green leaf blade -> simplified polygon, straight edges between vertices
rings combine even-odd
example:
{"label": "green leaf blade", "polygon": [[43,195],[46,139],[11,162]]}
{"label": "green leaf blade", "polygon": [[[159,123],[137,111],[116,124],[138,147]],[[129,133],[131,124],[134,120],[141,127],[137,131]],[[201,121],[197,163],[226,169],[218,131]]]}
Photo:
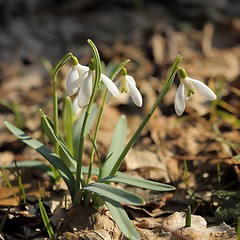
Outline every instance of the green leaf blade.
{"label": "green leaf blade", "polygon": [[68,187],[68,189],[72,198],[74,197],[75,187],[75,179],[72,173],[63,161],[56,154],[51,151],[40,142],[37,140],[32,138],[25,133],[21,130],[10,123],[9,122],[5,122],[6,127],[8,128],[11,133],[13,133],[16,137],[35,150],[40,154],[53,165],[55,169],[59,172]]}
{"label": "green leaf blade", "polygon": [[[78,154],[78,149],[80,138],[81,133],[83,124],[84,116],[85,116],[86,108],[85,111],[81,112],[80,116],[77,118],[73,126],[73,139],[74,147],[73,145],[74,151],[74,156],[77,156]],[[96,118],[98,109],[97,103],[96,105],[94,102],[91,108],[87,124],[86,125],[86,133],[89,131],[93,124]]]}
{"label": "green leaf blade", "polygon": [[140,197],[132,193],[125,191],[121,189],[116,188],[103,183],[95,182],[84,187],[83,190],[86,190],[91,191],[100,195],[100,196],[104,196],[106,197],[122,203],[128,204],[130,205],[141,206],[145,204],[144,200]]}
{"label": "green leaf blade", "polygon": [[122,173],[118,172],[117,171],[117,175],[104,178],[99,181],[103,183],[106,182],[113,182],[122,183],[133,186],[137,187],[151,190],[156,191],[172,191],[176,189],[174,187],[170,185],[152,181],[141,178],[132,177]]}
{"label": "green leaf blade", "polygon": [[118,121],[117,125],[114,132],[111,143],[108,153],[106,162],[103,164],[102,171],[102,175],[100,176],[101,178],[108,177],[110,174],[118,159],[118,158],[122,152],[123,151],[126,138],[127,130],[127,121],[125,116],[123,114]]}
{"label": "green leaf blade", "polygon": [[51,223],[46,211],[42,202],[41,201],[40,199],[39,202],[39,207],[40,211],[43,221],[48,233],[49,237],[53,240],[57,239],[55,237],[55,236]]}
{"label": "green leaf blade", "polygon": [[76,167],[76,162],[73,158],[68,150],[62,142],[56,135],[49,121],[44,113],[40,110],[41,114],[42,121],[44,128],[44,130],[49,137],[53,143],[54,144],[56,144],[57,143],[59,147],[59,153],[65,164],[69,167]]}
{"label": "green leaf blade", "polygon": [[140,235],[132,223],[127,214],[119,202],[113,200],[106,197],[102,197],[102,198],[105,203],[114,220],[122,232],[128,239],[135,240],[139,240],[141,239]]}

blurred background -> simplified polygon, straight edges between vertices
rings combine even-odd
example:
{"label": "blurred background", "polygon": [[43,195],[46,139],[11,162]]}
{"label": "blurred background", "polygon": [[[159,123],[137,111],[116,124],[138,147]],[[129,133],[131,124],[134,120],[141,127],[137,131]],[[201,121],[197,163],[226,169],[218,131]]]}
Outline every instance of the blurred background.
{"label": "blurred background", "polygon": [[[218,100],[210,104],[197,92],[187,103],[186,110],[181,118],[177,117],[174,111],[173,102],[179,82],[178,77],[135,144],[134,149],[130,151],[121,170],[143,178],[174,184],[177,189],[175,198],[172,193],[166,193],[164,200],[159,193],[158,198],[148,193],[144,196],[150,202],[149,209],[154,210],[162,208],[169,199],[167,210],[175,211],[183,210],[189,202],[195,206],[196,213],[207,216],[210,223],[215,223],[213,217],[222,200],[213,207],[209,192],[215,189],[234,191],[239,190],[240,172],[239,168],[240,150],[240,44],[240,0],[232,0],[93,0],[0,0],[0,158],[1,164],[6,165],[19,160],[39,159],[39,155],[12,136],[6,128],[2,121],[13,122],[36,138],[41,138],[39,108],[51,116],[52,69],[61,57],[70,52],[77,56],[81,64],[87,65],[92,54],[87,42],[89,38],[97,45],[101,59],[108,65],[119,63],[127,59],[132,59],[126,66],[128,73],[134,77],[143,97],[143,108],[139,109],[129,99],[121,98],[111,102],[105,109],[103,123],[98,140],[99,150],[103,160],[108,148],[112,132],[120,115],[124,113],[128,115],[129,136],[133,133],[156,99],[166,78],[167,71],[178,53],[184,57],[180,65],[187,70],[190,77],[198,79],[209,85],[218,96]],[[60,70],[58,88],[60,98],[65,90],[65,79],[70,67],[70,62]],[[0,204],[11,205],[8,189],[1,187]],[[43,176],[27,172],[22,181],[34,185],[32,178],[43,178]],[[189,164],[189,187],[184,183],[184,159]],[[231,223],[236,222],[236,214],[228,219],[222,217],[218,222],[227,220]],[[187,191],[190,186],[195,195],[189,200]],[[222,181],[219,185],[219,175]],[[31,195],[32,189],[27,189]],[[235,203],[233,211],[237,208]],[[33,185],[33,189],[39,188]]]}

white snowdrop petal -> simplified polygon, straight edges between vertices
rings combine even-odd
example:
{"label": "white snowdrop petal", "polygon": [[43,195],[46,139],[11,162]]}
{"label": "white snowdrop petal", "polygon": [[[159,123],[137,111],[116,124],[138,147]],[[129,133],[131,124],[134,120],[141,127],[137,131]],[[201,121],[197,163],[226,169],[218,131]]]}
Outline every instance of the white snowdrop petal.
{"label": "white snowdrop petal", "polygon": [[116,97],[119,95],[119,91],[117,87],[113,82],[113,81],[109,79],[106,75],[102,74],[101,75],[101,79],[108,89],[112,94],[113,95]]}
{"label": "white snowdrop petal", "polygon": [[89,71],[89,67],[79,64],[77,64],[76,67],[77,70],[80,78],[84,76],[82,75],[84,75]]}
{"label": "white snowdrop petal", "polygon": [[[106,103],[109,103],[112,98],[113,95],[108,91],[106,98]],[[120,80],[118,80],[114,82],[118,89],[119,89],[120,84]]]}
{"label": "white snowdrop petal", "polygon": [[85,80],[80,88],[78,95],[78,104],[80,108],[82,108],[88,105],[89,103],[90,98],[92,93],[92,74],[88,74],[87,78]]}
{"label": "white snowdrop petal", "polygon": [[79,79],[79,77],[77,69],[74,67],[72,67],[67,77],[66,82],[66,91],[69,96],[71,96],[77,92],[79,84],[78,85]]}
{"label": "white snowdrop petal", "polygon": [[74,98],[72,103],[73,111],[75,116],[78,116],[81,111],[81,109],[78,104],[78,96]]}
{"label": "white snowdrop petal", "polygon": [[188,78],[192,83],[194,87],[199,89],[199,90],[208,100],[213,101],[217,99],[216,95],[215,94],[208,86],[201,82],[201,81],[189,78]]}
{"label": "white snowdrop petal", "polygon": [[131,97],[133,101],[136,106],[141,107],[142,105],[142,96],[138,89],[137,88],[132,81],[128,81],[127,83],[129,88],[129,92]]}
{"label": "white snowdrop petal", "polygon": [[136,87],[136,82],[132,76],[128,75],[126,75],[127,80],[129,83],[129,81],[135,85]]}
{"label": "white snowdrop petal", "polygon": [[181,116],[182,115],[185,108],[185,101],[184,88],[184,84],[182,83],[181,82],[177,90],[175,98],[174,103],[175,110],[178,116]]}

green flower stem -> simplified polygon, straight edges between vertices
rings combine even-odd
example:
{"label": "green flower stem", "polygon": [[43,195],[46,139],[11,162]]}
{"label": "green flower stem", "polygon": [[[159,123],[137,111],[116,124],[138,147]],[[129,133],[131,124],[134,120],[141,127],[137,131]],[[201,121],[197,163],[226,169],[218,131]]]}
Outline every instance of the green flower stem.
{"label": "green flower stem", "polygon": [[[54,70],[53,77],[53,102],[54,120],[54,130],[57,137],[59,137],[59,131],[58,114],[58,104],[57,87],[57,76],[60,69],[64,64],[68,62],[71,57],[73,56],[72,53],[68,53],[58,62]],[[59,146],[57,142],[56,141],[55,148],[55,152],[58,156],[59,154]]]}
{"label": "green flower stem", "polygon": [[[76,181],[75,188],[75,193],[80,189],[81,175],[82,161],[84,144],[84,140],[86,133],[86,127],[90,112],[96,93],[97,88],[99,84],[101,73],[101,66],[99,54],[97,49],[93,42],[90,40],[88,40],[88,42],[92,49],[94,61],[94,67],[95,71],[94,78],[94,84],[92,94],[88,105],[85,114],[82,127],[81,136],[80,134],[79,149],[77,159]],[[82,180],[82,185],[84,185],[84,183]]]}
{"label": "green flower stem", "polygon": [[165,95],[169,89],[172,84],[174,80],[174,78],[178,70],[178,66],[182,58],[180,55],[178,55],[175,60],[170,70],[165,84],[164,85],[162,90],[156,101],[148,113],[145,117],[140,125],[131,138],[121,154],[118,159],[110,174],[110,176],[111,176],[115,175],[122,163],[128,152],[133,145],[139,135],[149,120],[155,110],[159,105]]}
{"label": "green flower stem", "polygon": [[[93,139],[94,143],[92,147],[92,149],[90,159],[89,169],[88,174],[87,182],[88,184],[91,176],[93,162],[95,151],[95,149],[94,144],[96,147],[96,142],[99,129],[102,118],[103,113],[108,91],[107,87],[106,89],[103,98],[101,106],[99,112],[98,119],[95,130],[94,137]],[[113,73],[111,75],[111,80],[113,80],[121,70],[130,60],[128,59],[126,60],[117,66]],[[99,173],[99,180],[101,177],[101,169],[102,171],[100,159],[98,157]]]}
{"label": "green flower stem", "polygon": [[[107,92],[108,94],[108,89],[106,89],[99,112],[99,116],[98,117],[96,126],[94,135],[93,140],[94,144],[96,145],[97,136],[99,131],[100,124],[101,122],[104,109],[104,107],[106,102]],[[89,168],[88,173],[87,182],[88,184],[91,176],[93,161],[95,153],[95,149],[93,144],[91,152]],[[100,161],[98,162],[99,166],[99,171],[101,171],[101,163]]]}

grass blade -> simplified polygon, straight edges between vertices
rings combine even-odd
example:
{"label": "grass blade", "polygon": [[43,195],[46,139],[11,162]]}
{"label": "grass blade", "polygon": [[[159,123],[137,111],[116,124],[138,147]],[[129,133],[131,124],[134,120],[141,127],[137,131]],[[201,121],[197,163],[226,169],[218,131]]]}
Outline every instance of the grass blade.
{"label": "grass blade", "polygon": [[48,216],[46,211],[43,205],[43,204],[39,198],[39,207],[42,218],[45,226],[47,230],[48,234],[50,238],[50,239],[55,240],[56,238],[54,232],[52,228],[51,223]]}

